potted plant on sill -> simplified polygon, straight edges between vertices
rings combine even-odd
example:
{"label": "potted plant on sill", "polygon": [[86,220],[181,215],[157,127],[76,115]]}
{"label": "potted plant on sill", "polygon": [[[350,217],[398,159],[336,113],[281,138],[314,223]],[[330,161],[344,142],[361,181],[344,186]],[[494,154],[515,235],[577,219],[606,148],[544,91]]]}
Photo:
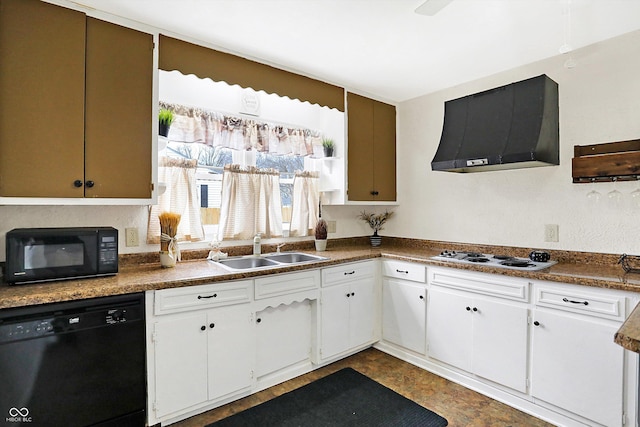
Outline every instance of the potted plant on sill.
{"label": "potted plant on sill", "polygon": [[171,125],[174,119],[174,115],[172,111],[165,108],[161,108],[158,115],[159,121],[159,135],[162,136],[167,137]]}
{"label": "potted plant on sill", "polygon": [[372,247],[380,246],[381,242],[381,236],[378,235],[378,231],[383,229],[383,226],[386,222],[389,219],[393,216],[394,212],[392,211],[385,211],[384,213],[380,214],[367,213],[366,211],[362,211],[357,218],[367,222],[370,227],[374,230],[374,234],[370,238],[371,243]]}
{"label": "potted plant on sill", "polygon": [[334,150],[335,148],[335,144],[333,140],[328,138],[324,138],[322,141],[323,148],[325,157],[333,157]]}

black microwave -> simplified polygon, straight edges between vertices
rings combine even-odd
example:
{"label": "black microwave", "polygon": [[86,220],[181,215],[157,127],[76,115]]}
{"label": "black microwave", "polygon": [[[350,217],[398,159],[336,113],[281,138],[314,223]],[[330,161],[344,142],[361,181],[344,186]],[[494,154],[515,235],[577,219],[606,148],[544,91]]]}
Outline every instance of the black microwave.
{"label": "black microwave", "polygon": [[6,258],[4,280],[11,284],[18,284],[110,275],[118,273],[118,230],[111,227],[75,227],[73,228],[28,228],[14,229],[6,233]]}

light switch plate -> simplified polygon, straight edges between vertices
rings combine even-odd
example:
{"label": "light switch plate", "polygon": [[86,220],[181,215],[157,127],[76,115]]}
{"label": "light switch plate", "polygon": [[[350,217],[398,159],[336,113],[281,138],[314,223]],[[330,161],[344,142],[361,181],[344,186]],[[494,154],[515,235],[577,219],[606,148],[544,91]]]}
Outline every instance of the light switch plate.
{"label": "light switch plate", "polygon": [[545,232],[544,241],[547,242],[558,242],[559,240],[559,228],[558,224],[545,224]]}

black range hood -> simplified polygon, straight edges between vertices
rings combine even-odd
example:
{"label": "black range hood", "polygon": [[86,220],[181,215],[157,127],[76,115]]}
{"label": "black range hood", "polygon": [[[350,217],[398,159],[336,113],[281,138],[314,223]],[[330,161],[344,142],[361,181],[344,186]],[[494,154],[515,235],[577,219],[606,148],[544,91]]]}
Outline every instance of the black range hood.
{"label": "black range hood", "polygon": [[559,125],[558,84],[545,75],[536,77],[445,102],[445,110],[443,130],[439,146],[431,164],[433,171],[470,172],[523,168],[554,165],[559,165]]}

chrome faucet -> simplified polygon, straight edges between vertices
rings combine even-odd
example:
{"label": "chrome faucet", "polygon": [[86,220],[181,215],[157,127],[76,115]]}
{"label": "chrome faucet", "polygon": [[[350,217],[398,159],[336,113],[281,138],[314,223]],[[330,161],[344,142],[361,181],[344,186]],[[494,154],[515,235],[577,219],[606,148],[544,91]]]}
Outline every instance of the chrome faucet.
{"label": "chrome faucet", "polygon": [[281,243],[277,245],[277,253],[280,253],[280,249],[286,245],[286,243]]}

